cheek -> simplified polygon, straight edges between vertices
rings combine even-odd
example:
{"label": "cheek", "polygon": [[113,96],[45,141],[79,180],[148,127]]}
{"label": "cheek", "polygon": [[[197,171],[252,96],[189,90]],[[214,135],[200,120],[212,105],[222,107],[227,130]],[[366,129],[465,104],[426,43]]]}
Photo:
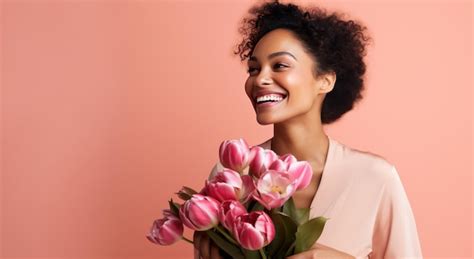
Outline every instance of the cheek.
{"label": "cheek", "polygon": [[249,78],[247,78],[247,79],[244,86],[245,88],[246,95],[250,98],[251,98],[252,84],[252,80]]}
{"label": "cheek", "polygon": [[313,101],[313,93],[312,88],[313,88],[311,80],[309,80],[308,76],[302,71],[293,71],[296,73],[289,73],[284,76],[280,78],[280,82],[281,86],[285,88],[289,94],[288,102],[292,105],[302,106],[306,106],[310,105]]}
{"label": "cheek", "polygon": [[302,76],[297,73],[289,73],[279,78],[278,83],[283,87],[290,93],[288,94],[295,94],[301,90],[303,84],[302,80]]}

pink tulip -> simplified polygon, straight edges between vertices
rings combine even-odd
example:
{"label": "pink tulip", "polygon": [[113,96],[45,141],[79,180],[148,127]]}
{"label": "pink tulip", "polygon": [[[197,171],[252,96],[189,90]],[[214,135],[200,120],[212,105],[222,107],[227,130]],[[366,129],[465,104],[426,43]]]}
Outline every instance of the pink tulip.
{"label": "pink tulip", "polygon": [[293,155],[289,154],[285,154],[275,161],[270,165],[269,169],[280,171],[286,171],[290,176],[291,180],[296,182],[296,190],[299,190],[305,188],[310,184],[313,173],[312,168],[307,161],[297,161]]}
{"label": "pink tulip", "polygon": [[233,223],[237,216],[247,213],[246,209],[240,202],[232,200],[228,200],[221,203],[219,213],[219,220],[222,225],[229,230],[232,231]]}
{"label": "pink tulip", "polygon": [[205,195],[203,196],[208,196],[206,184],[199,192],[198,194]]}
{"label": "pink tulip", "polygon": [[291,154],[285,154],[281,156],[280,157],[279,159],[289,164],[297,162],[297,159]]}
{"label": "pink tulip", "polygon": [[275,236],[275,227],[271,219],[265,212],[261,211],[253,211],[253,212],[240,215],[235,220],[233,226],[233,234],[236,239],[240,245],[244,248],[248,250],[258,250],[272,242]]}
{"label": "pink tulip", "polygon": [[226,140],[221,143],[219,150],[219,156],[221,164],[225,167],[241,173],[242,173],[244,169],[248,166],[249,160],[249,147],[245,140],[241,138],[242,139],[230,140]]}
{"label": "pink tulip", "polygon": [[217,172],[215,176],[211,180],[207,180],[205,187],[207,194],[208,195],[221,202],[228,200],[237,200],[245,203],[250,197],[255,188],[252,179],[249,175],[244,175],[242,176],[238,173],[228,168],[224,168],[223,170]]}
{"label": "pink tulip", "polygon": [[292,180],[289,175],[285,171],[281,172],[274,170],[268,170],[257,182],[256,190],[253,194],[254,199],[264,206],[267,210],[280,207],[293,195],[296,190],[296,181]]}
{"label": "pink tulip", "polygon": [[201,231],[207,230],[212,228],[219,223],[218,218],[219,206],[219,202],[212,197],[206,196],[199,194],[195,194],[181,206],[179,211],[179,215],[183,223],[188,227],[194,230]]}
{"label": "pink tulip", "polygon": [[269,169],[270,165],[279,158],[278,156],[273,150],[265,149],[259,146],[255,146],[250,149],[250,152],[249,174],[254,176],[258,178]]}
{"label": "pink tulip", "polygon": [[182,238],[184,229],[183,228],[183,224],[179,218],[175,216],[172,212],[168,210],[163,210],[164,218],[155,220],[151,228],[150,233],[146,236],[148,240],[155,244],[164,245],[170,245],[174,243]]}

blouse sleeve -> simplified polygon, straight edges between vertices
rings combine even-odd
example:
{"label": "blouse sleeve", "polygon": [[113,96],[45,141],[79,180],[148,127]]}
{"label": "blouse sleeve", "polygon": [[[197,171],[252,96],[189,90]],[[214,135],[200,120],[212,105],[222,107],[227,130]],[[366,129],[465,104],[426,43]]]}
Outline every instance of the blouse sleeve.
{"label": "blouse sleeve", "polygon": [[391,173],[388,180],[385,185],[377,213],[373,236],[373,243],[372,252],[370,258],[422,258],[422,253],[414,217],[409,201],[395,166],[392,166]]}

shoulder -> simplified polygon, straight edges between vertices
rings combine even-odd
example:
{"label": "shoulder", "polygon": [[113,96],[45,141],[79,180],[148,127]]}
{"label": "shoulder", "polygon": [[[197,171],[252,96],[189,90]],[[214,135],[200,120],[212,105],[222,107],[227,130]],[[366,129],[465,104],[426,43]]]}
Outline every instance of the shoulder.
{"label": "shoulder", "polygon": [[384,184],[397,178],[398,174],[394,164],[383,156],[375,152],[350,147],[340,142],[335,141],[335,159],[340,161],[340,166],[349,171],[358,179],[363,180],[369,180],[383,185]]}

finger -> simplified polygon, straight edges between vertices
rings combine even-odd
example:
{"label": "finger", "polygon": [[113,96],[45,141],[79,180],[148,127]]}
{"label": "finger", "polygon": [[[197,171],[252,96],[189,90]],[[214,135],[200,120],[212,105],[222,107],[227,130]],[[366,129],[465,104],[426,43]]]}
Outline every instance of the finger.
{"label": "finger", "polygon": [[200,242],[200,255],[201,255],[203,259],[210,259],[210,246],[209,239],[207,235],[203,235]]}
{"label": "finger", "polygon": [[222,259],[221,255],[220,257],[219,249],[212,241],[210,251],[210,255],[211,259]]}
{"label": "finger", "polygon": [[286,259],[307,259],[316,258],[312,252],[313,251],[309,250],[307,251],[292,255],[293,256],[286,257]]}

